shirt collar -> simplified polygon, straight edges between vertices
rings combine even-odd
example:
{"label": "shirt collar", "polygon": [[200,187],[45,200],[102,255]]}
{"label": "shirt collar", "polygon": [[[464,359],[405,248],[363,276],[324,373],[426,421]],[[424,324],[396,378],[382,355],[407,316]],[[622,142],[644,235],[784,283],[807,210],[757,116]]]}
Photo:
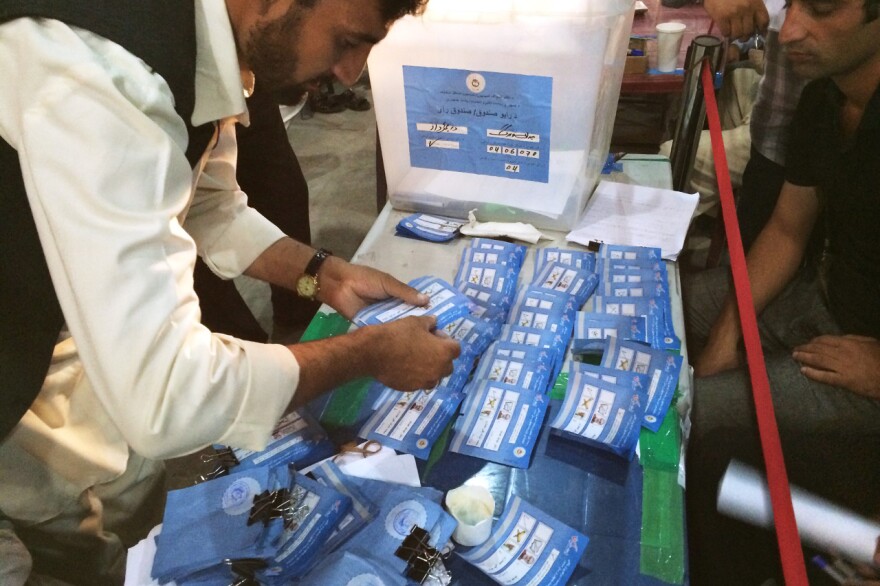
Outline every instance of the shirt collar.
{"label": "shirt collar", "polygon": [[230,117],[237,117],[244,125],[249,122],[234,37],[225,3],[218,0],[195,0],[197,55],[196,59],[195,104],[191,121],[194,126]]}

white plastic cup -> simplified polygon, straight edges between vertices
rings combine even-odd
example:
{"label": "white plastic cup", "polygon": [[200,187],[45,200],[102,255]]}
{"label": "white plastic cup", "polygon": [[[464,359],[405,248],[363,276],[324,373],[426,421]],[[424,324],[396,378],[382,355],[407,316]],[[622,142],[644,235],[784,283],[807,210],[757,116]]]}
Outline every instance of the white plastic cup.
{"label": "white plastic cup", "polygon": [[686,24],[679,22],[665,22],[656,25],[657,39],[657,70],[664,73],[674,72],[677,66],[678,60],[683,34],[686,28]]}
{"label": "white plastic cup", "polygon": [[457,520],[458,524],[452,535],[452,539],[464,546],[474,546],[482,544],[487,540],[491,533],[495,502],[489,490],[481,486],[464,485],[448,491],[445,498],[446,507],[450,514]]}

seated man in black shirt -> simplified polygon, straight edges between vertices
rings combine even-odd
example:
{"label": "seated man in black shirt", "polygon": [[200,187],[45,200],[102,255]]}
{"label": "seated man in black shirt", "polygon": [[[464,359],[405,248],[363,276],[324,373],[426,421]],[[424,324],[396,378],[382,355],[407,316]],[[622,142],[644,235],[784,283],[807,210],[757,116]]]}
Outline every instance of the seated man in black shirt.
{"label": "seated man in black shirt", "polygon": [[[813,80],[802,95],[792,129],[792,139],[787,156],[787,177],[772,217],[748,253],[748,269],[790,482],[869,516],[880,512],[880,267],[880,89],[880,23],[877,0],[793,0],[780,34],[790,66],[799,76]],[[696,360],[691,432],[687,458],[688,533],[692,584],[758,584],[778,573],[778,552],[771,533],[757,531],[717,514],[715,504],[719,479],[731,458],[762,468],[751,389],[740,350],[741,331],[735,303],[728,291],[729,274],[724,270],[697,275],[684,286],[689,347]],[[824,227],[828,250],[821,267],[803,266],[804,253],[814,226]]]}

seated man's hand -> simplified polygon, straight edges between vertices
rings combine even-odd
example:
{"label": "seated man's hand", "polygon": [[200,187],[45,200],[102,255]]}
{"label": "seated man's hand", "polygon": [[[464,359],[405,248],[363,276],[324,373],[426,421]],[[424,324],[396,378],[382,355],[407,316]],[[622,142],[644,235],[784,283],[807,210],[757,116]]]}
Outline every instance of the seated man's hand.
{"label": "seated man's hand", "polygon": [[746,38],[758,31],[765,31],[769,21],[769,16],[763,0],[704,0],[704,8],[708,14],[719,27],[724,36],[730,38]]}
{"label": "seated man's hand", "polygon": [[458,342],[434,330],[436,319],[432,316],[420,316],[403,318],[386,324],[364,328],[382,328],[381,335],[375,337],[377,346],[374,350],[377,358],[372,375],[382,383],[392,388],[403,391],[435,388],[442,378],[452,373],[453,367],[452,361],[460,355],[460,346]]}
{"label": "seated man's hand", "polygon": [[822,383],[845,388],[854,392],[880,400],[880,343],[877,339],[863,336],[849,335],[842,336],[824,335],[816,338],[794,349],[793,358],[802,364],[801,371],[805,376]]}
{"label": "seated man's hand", "polygon": [[329,257],[319,273],[321,288],[318,296],[319,300],[329,305],[350,320],[358,311],[372,304],[390,297],[396,297],[410,304],[421,306],[428,303],[429,298],[384,272],[369,267],[349,263],[334,257]]}

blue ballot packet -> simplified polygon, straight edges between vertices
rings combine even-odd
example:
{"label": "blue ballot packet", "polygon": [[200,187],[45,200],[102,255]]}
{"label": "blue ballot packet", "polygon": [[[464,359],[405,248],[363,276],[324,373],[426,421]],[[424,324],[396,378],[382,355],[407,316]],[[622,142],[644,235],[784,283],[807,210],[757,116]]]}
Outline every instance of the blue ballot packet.
{"label": "blue ballot packet", "polygon": [[472,358],[483,353],[488,346],[497,336],[500,331],[500,323],[481,319],[474,316],[470,315],[459,318],[441,329],[451,338],[459,342],[462,355],[467,354]]}
{"label": "blue ballot packet", "polygon": [[514,267],[519,271],[523,264],[528,250],[526,246],[488,238],[475,238],[471,242],[469,247],[464,251],[462,261],[469,259],[478,262],[493,264],[500,264]]}
{"label": "blue ballot packet", "polygon": [[340,546],[339,550],[351,551],[362,550],[370,551],[372,556],[387,562],[388,566],[401,574],[407,569],[407,562],[393,555],[415,525],[430,533],[429,545],[439,550],[447,544],[457,524],[454,518],[445,511],[441,505],[443,493],[430,487],[412,487],[359,478],[352,478],[366,496],[380,509],[374,520]]}
{"label": "blue ballot packet", "polygon": [[276,468],[260,467],[218,478],[194,486],[168,492],[162,530],[156,539],[157,549],[152,568],[152,577],[162,582],[183,579],[190,575],[216,568],[224,575],[229,576],[229,569],[222,566],[224,560],[246,558],[269,560],[276,554],[283,525],[283,518],[269,518],[262,522],[253,522],[252,514],[255,501],[260,495],[279,490],[289,486],[289,473],[286,467]]}
{"label": "blue ballot packet", "polygon": [[454,436],[450,446],[450,451],[520,468],[527,468],[548,407],[547,398],[543,392],[529,390],[493,381],[474,381],[467,391],[467,396],[462,407],[462,413],[454,425]]}
{"label": "blue ballot packet", "polygon": [[675,355],[634,342],[618,340],[614,338],[606,338],[606,346],[601,365],[606,368],[621,371],[647,375],[650,381],[647,391],[647,405],[645,406],[644,427],[652,431],[657,431],[662,424],[668,410],[677,387],[683,360],[680,355]]}
{"label": "blue ballot packet", "polygon": [[640,382],[628,386],[613,382],[582,369],[581,363],[571,362],[565,399],[561,408],[551,425],[553,432],[563,437],[602,448],[628,459],[632,459],[638,442],[647,396],[647,388],[642,386]]}
{"label": "blue ballot packet", "polygon": [[285,516],[284,532],[282,534],[277,553],[269,563],[268,567],[259,572],[260,579],[267,584],[286,584],[292,579],[302,576],[318,562],[317,557],[343,517],[350,511],[352,504],[351,498],[330,486],[322,484],[297,472],[291,477],[290,494],[290,514]]}
{"label": "blue ballot packet", "polygon": [[[229,470],[236,473],[254,467],[265,466],[272,467],[284,465],[292,465],[296,468],[303,468],[332,455],[337,451],[326,432],[312,415],[304,407],[290,412],[280,419],[272,433],[272,438],[264,450],[258,451],[237,448],[231,449],[239,463]],[[219,449],[224,446],[214,446]]]}
{"label": "blue ballot packet", "polygon": [[596,265],[596,254],[593,252],[580,250],[559,248],[555,247],[546,247],[536,251],[535,269],[533,275],[533,280],[540,274],[546,264],[551,263],[557,263],[568,266],[589,271],[595,271]]}
{"label": "blue ballot packet", "polygon": [[581,560],[589,541],[586,536],[555,519],[517,496],[513,496],[508,501],[504,512],[494,527],[492,534],[484,544],[458,553],[465,560],[483,572],[497,583],[507,585],[564,586]]}
{"label": "blue ballot packet", "polygon": [[416,306],[408,304],[396,298],[385,300],[367,307],[356,314],[352,321],[358,326],[376,325],[386,323],[409,316],[432,315],[436,317],[438,329],[442,329],[448,324],[468,314],[468,299],[450,284],[436,277],[421,277],[408,282],[410,286],[427,295],[430,299],[427,306]]}
{"label": "blue ballot packet", "polygon": [[631,263],[649,263],[662,261],[662,252],[660,248],[654,247],[644,247],[624,245],[606,244],[602,244],[597,257],[601,259],[622,260]]}
{"label": "blue ballot packet", "polygon": [[549,380],[554,382],[560,371],[567,347],[571,338],[571,329],[564,330],[560,328],[555,332],[548,328],[544,330],[523,327],[516,325],[504,325],[499,335],[498,341],[511,343],[547,349],[552,360],[552,365]]}
{"label": "blue ballot packet", "polygon": [[412,455],[423,460],[427,459],[435,443],[455,414],[463,398],[462,391],[438,388],[408,392],[396,392],[382,395],[385,399],[361,428],[358,434],[362,438],[379,441],[383,445]]}
{"label": "blue ballot packet", "polygon": [[361,586],[407,586],[409,582],[402,573],[387,564],[370,549],[353,548],[353,549],[335,552],[324,558],[307,576],[293,583],[299,586],[327,586],[338,585]]}
{"label": "blue ballot packet", "polygon": [[650,344],[649,333],[646,316],[625,316],[591,312],[578,312],[575,319],[575,323],[571,346],[571,351],[576,354],[597,353],[601,354],[605,348],[604,338],[610,337]]}
{"label": "blue ballot packet", "polygon": [[339,521],[335,530],[325,543],[321,554],[332,552],[375,518],[379,511],[378,507],[364,495],[359,486],[332,461],[328,459],[314,467],[309,473],[319,482],[333,488],[338,492],[347,496],[352,500],[352,506],[348,514]]}
{"label": "blue ballot packet", "polygon": [[[651,380],[647,374],[643,374],[630,371],[629,372],[607,368],[599,365],[577,362],[577,368],[579,372],[588,377],[599,378],[605,381],[623,386],[646,394],[641,404],[646,407],[647,401],[647,391],[650,387]],[[645,421],[646,414],[643,407],[643,417],[642,426],[648,428],[655,426],[655,418],[652,416],[647,418],[651,421]]]}
{"label": "blue ballot packet", "polygon": [[553,364],[552,358],[548,349],[495,341],[482,356],[474,373],[474,381],[485,380],[502,383],[531,390],[546,392],[549,382],[549,377]]}
{"label": "blue ballot packet", "polygon": [[600,277],[593,271],[572,267],[556,262],[549,262],[543,267],[542,271],[535,276],[531,286],[546,290],[569,294],[575,300],[575,309],[580,309],[597,287]]}
{"label": "blue ballot packet", "polygon": [[460,228],[468,221],[420,213],[416,213],[402,219],[395,228],[398,235],[420,239],[432,242],[448,242],[457,236]]}
{"label": "blue ballot packet", "polygon": [[671,310],[665,300],[653,297],[608,297],[601,295],[594,295],[590,302],[593,312],[616,316],[635,317],[643,317],[645,321],[645,338],[654,348],[676,350],[680,347],[680,341],[674,333],[669,331]]}

